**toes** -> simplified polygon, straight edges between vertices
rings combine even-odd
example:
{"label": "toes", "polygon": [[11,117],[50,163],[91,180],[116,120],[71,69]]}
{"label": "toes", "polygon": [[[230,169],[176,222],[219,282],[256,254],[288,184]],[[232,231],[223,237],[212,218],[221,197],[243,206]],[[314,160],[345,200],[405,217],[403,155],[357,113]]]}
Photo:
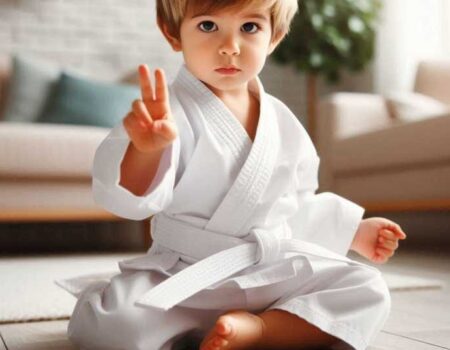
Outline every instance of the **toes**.
{"label": "toes", "polygon": [[216,330],[215,328],[216,333],[225,338],[225,339],[229,339],[233,338],[236,334],[236,329],[234,316],[226,315],[225,316],[218,317],[220,318],[216,321]]}
{"label": "toes", "polygon": [[214,344],[212,345],[218,349],[222,349],[224,347],[228,344],[228,341],[225,339],[218,337],[214,339],[212,343]]}
{"label": "toes", "polygon": [[223,350],[229,344],[228,340],[225,339],[216,333],[215,335],[210,334],[209,340],[207,337],[203,342],[200,347],[200,350]]}
{"label": "toes", "polygon": [[226,319],[220,319],[217,321],[216,328],[217,333],[223,336],[226,336],[230,334],[231,332],[231,327],[229,323],[228,323]]}
{"label": "toes", "polygon": [[228,345],[228,341],[220,337],[215,337],[209,341],[206,345],[205,350],[220,350],[224,349],[224,347]]}

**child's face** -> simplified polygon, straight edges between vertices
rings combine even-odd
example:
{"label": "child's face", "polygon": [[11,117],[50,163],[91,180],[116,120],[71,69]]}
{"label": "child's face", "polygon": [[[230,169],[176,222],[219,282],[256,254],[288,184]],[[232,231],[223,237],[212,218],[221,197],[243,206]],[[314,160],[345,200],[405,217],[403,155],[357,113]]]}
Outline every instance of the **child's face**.
{"label": "child's face", "polygon": [[[171,42],[174,49],[183,52],[185,62],[189,70],[199,79],[205,83],[215,92],[238,90],[247,87],[247,82],[255,77],[263,68],[267,55],[271,53],[277,44],[271,40],[272,34],[270,9],[262,7],[256,9],[222,10],[218,12],[194,17],[188,12],[182,22],[180,30],[180,41]],[[233,66],[239,69],[232,74],[226,74],[216,69]]]}

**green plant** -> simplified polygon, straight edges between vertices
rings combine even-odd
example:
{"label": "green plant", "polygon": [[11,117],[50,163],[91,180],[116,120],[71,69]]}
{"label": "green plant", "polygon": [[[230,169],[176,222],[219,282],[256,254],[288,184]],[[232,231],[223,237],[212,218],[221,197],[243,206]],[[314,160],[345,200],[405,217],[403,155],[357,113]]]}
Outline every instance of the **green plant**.
{"label": "green plant", "polygon": [[317,100],[317,76],[322,75],[330,82],[339,81],[341,69],[346,68],[352,71],[360,71],[373,59],[375,39],[377,21],[381,7],[381,0],[299,0],[299,11],[293,20],[290,32],[272,55],[275,61],[284,64],[293,64],[298,70],[307,73],[308,131],[311,137],[315,142],[315,131]]}
{"label": "green plant", "polygon": [[280,63],[293,63],[296,68],[307,73],[315,75],[324,75],[329,82],[336,82],[339,78],[339,72],[343,67],[353,71],[360,71],[372,60],[374,53],[374,45],[377,21],[381,4],[381,0],[300,0],[298,13],[293,20],[290,33],[273,54],[273,58]]}

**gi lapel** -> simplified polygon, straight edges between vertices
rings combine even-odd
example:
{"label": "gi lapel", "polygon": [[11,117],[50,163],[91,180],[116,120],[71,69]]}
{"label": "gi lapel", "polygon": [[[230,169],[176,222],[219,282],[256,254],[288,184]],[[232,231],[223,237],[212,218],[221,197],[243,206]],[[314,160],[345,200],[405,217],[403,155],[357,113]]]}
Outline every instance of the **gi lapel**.
{"label": "gi lapel", "polygon": [[227,234],[237,236],[245,223],[252,213],[260,198],[265,191],[271,178],[274,168],[279,146],[279,132],[274,109],[264,92],[263,87],[258,77],[257,80],[260,99],[260,117],[254,142],[249,154],[245,162],[232,186],[204,229],[218,232],[222,232]]}
{"label": "gi lapel", "polygon": [[[185,106],[191,109],[191,113],[198,116],[202,115],[208,123],[208,129],[221,148],[225,147],[230,150],[236,161],[239,161],[243,154],[247,154],[248,150],[251,146],[251,142],[243,128],[231,112],[220,99],[199,80],[183,65],[180,70],[174,82],[175,86],[179,85],[182,91],[188,94],[181,94],[180,98],[188,98],[192,101]],[[199,106],[199,110],[195,110],[196,106]]]}

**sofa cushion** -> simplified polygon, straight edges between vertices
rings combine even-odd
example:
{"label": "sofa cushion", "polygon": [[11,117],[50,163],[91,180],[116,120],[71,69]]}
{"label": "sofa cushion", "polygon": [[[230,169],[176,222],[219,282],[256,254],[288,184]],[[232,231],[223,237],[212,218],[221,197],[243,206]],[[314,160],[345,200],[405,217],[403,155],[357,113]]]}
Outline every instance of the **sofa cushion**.
{"label": "sofa cushion", "polygon": [[111,129],[85,126],[74,126],[50,124],[22,123],[0,123],[0,177],[22,177],[29,178],[40,177],[63,178],[91,178],[91,167],[96,149]]}
{"label": "sofa cushion", "polygon": [[450,114],[450,107],[443,103],[431,97],[422,94],[410,92],[397,92],[387,95],[385,99],[387,108],[392,118],[394,118],[400,121],[409,122],[433,117],[445,114]]}
{"label": "sofa cushion", "polygon": [[3,119],[4,121],[21,122],[32,122],[36,120],[44,107],[51,90],[59,76],[60,69],[48,63],[30,56],[26,56],[19,54],[13,56],[11,77],[8,88],[8,92]]}
{"label": "sofa cushion", "polygon": [[332,144],[331,161],[333,171],[341,175],[350,175],[358,172],[362,174],[368,172],[401,169],[422,166],[427,166],[450,162],[450,149],[449,145],[450,135],[450,115],[409,123],[399,124],[383,130],[379,130],[337,141]]}
{"label": "sofa cushion", "polygon": [[49,102],[39,118],[38,122],[51,123],[89,125],[107,127],[113,127],[121,121],[131,108],[133,100],[140,97],[140,91],[138,87],[124,84],[110,83],[95,81],[64,72],[55,87],[54,94],[50,97]]}

